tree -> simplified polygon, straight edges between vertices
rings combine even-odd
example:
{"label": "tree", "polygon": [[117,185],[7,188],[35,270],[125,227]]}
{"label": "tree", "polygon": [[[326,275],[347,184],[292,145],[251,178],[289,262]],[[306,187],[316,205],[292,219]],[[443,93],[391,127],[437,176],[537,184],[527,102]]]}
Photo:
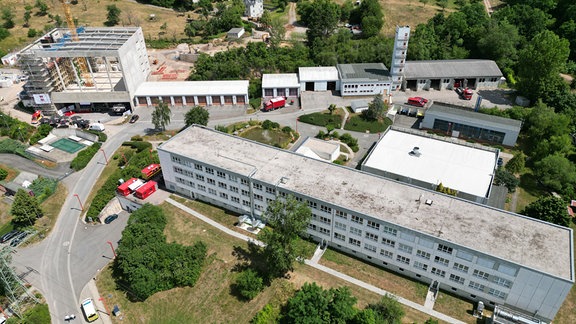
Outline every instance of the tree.
{"label": "tree", "polygon": [[526,156],[523,152],[519,151],[512,157],[505,166],[505,169],[513,174],[517,174],[522,173],[525,167]]}
{"label": "tree", "polygon": [[367,309],[373,310],[376,316],[376,323],[400,324],[403,317],[405,313],[402,307],[398,301],[393,297],[387,294],[377,303],[368,305]]}
{"label": "tree", "polygon": [[561,70],[568,58],[569,52],[569,42],[565,39],[561,39],[557,35],[550,31],[546,30],[535,36],[532,40],[519,54],[518,73],[519,80],[518,87],[521,93],[532,100],[542,97],[552,87],[551,80],[560,78],[559,74]]}
{"label": "tree", "polygon": [[498,65],[501,69],[515,66],[518,60],[518,56],[517,49],[518,45],[522,39],[518,32],[517,27],[505,21],[490,20],[490,21],[484,32],[478,40],[477,47],[483,58],[495,60]]}
{"label": "tree", "polygon": [[114,4],[110,5],[106,5],[107,12],[107,19],[105,23],[104,24],[109,27],[117,25],[119,23],[120,19],[121,10]]}
{"label": "tree", "polygon": [[309,43],[313,45],[315,38],[327,38],[332,35],[339,21],[340,13],[340,7],[335,3],[330,0],[318,0],[309,4],[308,12],[306,12],[305,16],[301,16],[302,20],[308,27],[307,34]]}
{"label": "tree", "polygon": [[288,323],[346,323],[354,318],[357,311],[354,307],[357,299],[351,295],[350,291],[347,287],[333,288],[326,290],[314,283],[305,283],[300,290],[295,293],[287,302],[284,311],[284,315],[283,319]]}
{"label": "tree", "polygon": [[205,109],[200,106],[196,106],[192,108],[185,114],[185,122],[186,126],[190,126],[194,124],[206,126],[208,122],[209,118],[209,112]]}
{"label": "tree", "polygon": [[[563,114],[556,114],[553,109],[538,101],[537,103],[526,116],[523,127],[523,132],[526,137],[526,152],[528,156],[532,157],[533,153],[537,151],[540,143],[545,140],[549,140],[553,137],[571,133],[570,132],[570,118]],[[549,154],[544,154],[537,159],[539,160]],[[539,150],[541,153],[542,149]]]}
{"label": "tree", "polygon": [[47,4],[44,1],[40,0],[36,0],[34,7],[36,7],[38,10],[37,16],[44,16],[48,14],[48,10],[49,8]]}
{"label": "tree", "polygon": [[448,0],[437,0],[437,5],[441,7],[443,12],[445,9],[448,5]]}
{"label": "tree", "polygon": [[4,21],[3,27],[7,29],[10,29],[14,27],[15,26],[14,19],[14,14],[11,8],[9,7],[4,7],[2,10],[2,18]]}
{"label": "tree", "polygon": [[365,38],[373,37],[378,35],[384,23],[384,17],[381,6],[377,0],[363,0],[359,8],[360,16],[360,20],[362,28],[362,36]]}
{"label": "tree", "polygon": [[25,7],[25,11],[23,17],[25,24],[24,22],[24,27],[29,27],[29,22],[31,18],[31,11],[32,7],[28,5]]}
{"label": "tree", "polygon": [[16,194],[10,212],[13,217],[12,221],[17,224],[22,226],[33,225],[36,219],[43,216],[43,212],[36,198],[28,194],[28,192],[22,189],[19,189]]}
{"label": "tree", "polygon": [[263,279],[259,276],[257,272],[251,269],[248,269],[241,272],[237,278],[234,288],[243,299],[250,300],[254,298],[262,291],[264,287],[263,283]]}
{"label": "tree", "polygon": [[190,22],[185,25],[184,32],[188,38],[192,38],[192,37],[196,36],[197,31]]}
{"label": "tree", "polygon": [[306,205],[297,201],[292,195],[284,199],[277,199],[271,202],[265,212],[263,217],[274,230],[266,228],[259,234],[260,240],[266,244],[263,253],[269,275],[273,278],[284,276],[288,271],[292,271],[294,260],[303,258],[303,251],[296,244],[299,235],[304,232],[311,218],[311,209]]}
{"label": "tree", "polygon": [[167,103],[161,101],[159,102],[158,102],[153,112],[152,113],[152,122],[154,125],[156,129],[161,129],[165,130],[165,127],[170,123],[171,117],[171,111]]}
{"label": "tree", "polygon": [[570,196],[574,194],[574,189],[576,185],[576,168],[564,155],[554,154],[555,155],[550,155],[535,163],[533,168],[534,174],[541,184],[556,192]]}
{"label": "tree", "polygon": [[372,102],[368,104],[368,109],[363,111],[363,116],[368,119],[373,120],[378,120],[383,118],[386,116],[387,108],[382,98],[382,95],[378,94],[374,98]]}
{"label": "tree", "polygon": [[544,196],[529,204],[521,213],[526,216],[542,220],[548,222],[563,226],[569,226],[571,219],[567,212],[567,205],[562,199],[554,196]]}
{"label": "tree", "polygon": [[519,179],[518,179],[510,172],[499,167],[496,171],[494,181],[496,185],[501,185],[505,186],[508,190],[508,192],[514,192],[519,183]]}
{"label": "tree", "polygon": [[280,46],[281,42],[283,42],[285,37],[286,31],[283,20],[282,21],[281,16],[276,16],[271,18],[268,30],[270,35],[270,45],[274,48],[276,48]]}
{"label": "tree", "polygon": [[0,181],[4,180],[6,179],[8,175],[8,171],[4,169],[0,168]]}
{"label": "tree", "polygon": [[330,104],[328,108],[328,109],[330,113],[331,116],[333,113],[337,108],[335,104]]}

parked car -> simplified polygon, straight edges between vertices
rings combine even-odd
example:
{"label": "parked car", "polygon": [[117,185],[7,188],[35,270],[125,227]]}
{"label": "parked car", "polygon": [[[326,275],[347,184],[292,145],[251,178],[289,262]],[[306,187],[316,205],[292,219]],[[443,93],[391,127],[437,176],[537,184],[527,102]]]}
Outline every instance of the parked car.
{"label": "parked car", "polygon": [[20,230],[13,230],[3,235],[0,239],[0,243],[4,243],[8,241],[22,232],[18,231]]}
{"label": "parked car", "polygon": [[28,233],[29,232],[22,232],[16,236],[11,242],[10,245],[11,247],[15,247],[17,246],[27,237]]}
{"label": "parked car", "polygon": [[408,98],[407,104],[415,106],[422,107],[428,102],[428,100],[422,97],[412,97]]}
{"label": "parked car", "polygon": [[105,224],[109,224],[118,218],[118,214],[113,214],[108,216],[107,216],[104,221]]}
{"label": "parked car", "polygon": [[503,160],[500,156],[497,161],[497,166],[499,167],[503,165]]}
{"label": "parked car", "polygon": [[134,114],[134,116],[133,114],[129,121],[129,123],[134,123],[139,119],[139,115]]}

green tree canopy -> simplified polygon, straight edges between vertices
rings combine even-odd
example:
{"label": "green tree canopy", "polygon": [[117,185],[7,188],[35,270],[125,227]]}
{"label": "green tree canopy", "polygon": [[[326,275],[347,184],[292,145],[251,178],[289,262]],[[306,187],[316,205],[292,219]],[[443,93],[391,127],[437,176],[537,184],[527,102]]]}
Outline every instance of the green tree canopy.
{"label": "green tree canopy", "polygon": [[258,274],[257,272],[251,269],[248,269],[241,272],[238,276],[234,288],[237,292],[242,298],[247,300],[251,300],[257,296],[264,287],[263,280]]}
{"label": "green tree canopy", "polygon": [[569,226],[571,220],[567,212],[567,204],[562,199],[552,196],[544,196],[529,204],[521,213],[527,216],[563,226]]}
{"label": "green tree canopy", "polygon": [[393,297],[387,294],[377,303],[368,305],[367,309],[373,310],[376,316],[376,323],[400,324],[405,313],[400,303]]}
{"label": "green tree canopy", "polygon": [[43,216],[43,212],[39,205],[37,199],[33,196],[29,195],[28,192],[20,188],[16,193],[10,212],[13,217],[12,221],[16,224],[23,226],[33,225],[36,219]]}
{"label": "green tree canopy", "polygon": [[154,109],[152,113],[152,122],[156,129],[161,129],[165,130],[166,126],[170,123],[171,117],[171,111],[167,103],[160,101],[159,101]]}
{"label": "green tree canopy", "polygon": [[510,172],[501,168],[497,168],[495,176],[494,181],[496,185],[500,185],[505,186],[508,190],[508,192],[514,192],[520,181]]}
{"label": "green tree canopy", "polygon": [[362,112],[364,117],[371,120],[377,120],[385,118],[388,108],[384,102],[381,94],[375,95],[373,101],[369,103],[368,108],[368,109]]}
{"label": "green tree canopy", "polygon": [[333,288],[326,290],[314,283],[305,283],[300,290],[295,293],[287,302],[285,307],[283,320],[287,323],[345,323],[353,318],[357,311],[354,307],[356,300],[347,287]]}
{"label": "green tree canopy", "polygon": [[519,151],[520,152],[515,153],[513,157],[506,163],[505,168],[505,169],[513,174],[521,173],[524,170],[525,166],[526,156],[523,152]]}
{"label": "green tree canopy", "polygon": [[301,11],[301,18],[304,24],[308,27],[307,34],[309,43],[313,43],[315,38],[326,38],[333,34],[339,21],[340,15],[340,7],[335,3],[330,0],[316,0],[308,5],[305,10]]}
{"label": "green tree canopy", "polygon": [[309,207],[304,204],[297,201],[292,195],[284,199],[277,199],[271,202],[264,214],[263,217],[274,230],[266,228],[259,234],[259,239],[266,244],[263,253],[266,262],[267,272],[272,278],[284,276],[287,272],[293,270],[293,263],[299,258],[303,258],[303,252],[296,243],[298,236],[304,232],[311,217],[311,211]]}
{"label": "green tree canopy", "polygon": [[571,196],[574,194],[574,189],[576,185],[576,168],[572,162],[562,155],[554,154],[555,155],[550,155],[535,163],[533,168],[534,174],[543,185],[556,192],[564,195]]}
{"label": "green tree canopy", "polygon": [[209,113],[207,110],[200,106],[196,106],[192,108],[185,114],[185,122],[186,126],[190,126],[194,124],[206,126],[208,123],[209,117]]}
{"label": "green tree canopy", "polygon": [[120,18],[121,10],[114,4],[110,5],[106,5],[107,12],[107,19],[105,23],[103,23],[107,26],[114,26],[118,24],[120,20]]}

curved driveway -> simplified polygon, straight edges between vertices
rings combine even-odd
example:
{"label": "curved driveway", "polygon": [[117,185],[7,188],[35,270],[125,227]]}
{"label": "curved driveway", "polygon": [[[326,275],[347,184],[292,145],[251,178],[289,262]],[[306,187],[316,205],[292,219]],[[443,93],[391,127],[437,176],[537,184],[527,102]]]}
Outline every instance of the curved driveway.
{"label": "curved driveway", "polygon": [[34,162],[30,160],[17,155],[13,154],[0,153],[0,159],[1,163],[16,169],[29,172],[40,175],[54,178],[58,178],[66,176],[66,174],[72,172],[69,167],[70,163],[62,163],[58,164],[56,168],[47,168]]}

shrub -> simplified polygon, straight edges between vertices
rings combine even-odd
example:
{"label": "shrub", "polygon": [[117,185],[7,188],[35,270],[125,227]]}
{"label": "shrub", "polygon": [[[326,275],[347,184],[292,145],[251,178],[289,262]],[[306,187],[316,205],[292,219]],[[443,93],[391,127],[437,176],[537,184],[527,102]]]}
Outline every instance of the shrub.
{"label": "shrub", "polygon": [[131,137],[131,141],[143,141],[143,137],[139,135],[136,135]]}
{"label": "shrub", "polygon": [[248,300],[251,300],[257,296],[263,289],[263,279],[254,270],[248,269],[241,272],[237,278],[235,285],[235,289],[241,298]]}
{"label": "shrub", "polygon": [[132,148],[137,150],[137,152],[141,152],[145,150],[149,150],[152,149],[152,144],[148,142],[130,141],[122,143],[122,146],[128,146]]}
{"label": "shrub", "polygon": [[40,140],[48,135],[53,128],[53,127],[47,124],[44,124],[39,126],[34,134],[30,139],[29,141],[31,146],[35,144]]}
{"label": "shrub", "polygon": [[94,143],[94,144],[87,148],[79,152],[75,158],[71,161],[70,167],[76,171],[82,170],[86,166],[101,147],[101,143]]}
{"label": "shrub", "polygon": [[97,135],[98,137],[98,141],[101,142],[105,142],[107,140],[107,136],[104,132],[91,130],[85,130],[86,132]]}
{"label": "shrub", "polygon": [[8,171],[4,169],[0,168],[0,181],[4,180],[6,179],[8,175]]}
{"label": "shrub", "polygon": [[33,181],[29,188],[33,191],[35,195],[39,202],[43,202],[48,198],[55,192],[57,185],[58,181],[55,179],[47,178],[43,177],[39,177]]}
{"label": "shrub", "polygon": [[1,141],[0,142],[0,153],[10,153],[15,154],[29,159],[32,157],[25,151],[27,147],[20,142],[12,139],[5,139]]}
{"label": "shrub", "polygon": [[266,130],[269,130],[278,128],[281,126],[278,123],[270,121],[271,120],[265,120],[262,124],[262,128]]}
{"label": "shrub", "polygon": [[292,132],[292,130],[290,126],[286,126],[282,128],[282,132],[287,133],[287,134]]}
{"label": "shrub", "polygon": [[28,31],[27,35],[29,38],[33,38],[37,36],[38,32],[38,31],[33,28],[30,28]]}
{"label": "shrub", "polygon": [[252,324],[264,324],[277,323],[280,316],[280,309],[272,306],[271,304],[266,304],[264,308],[257,313],[251,321]]}
{"label": "shrub", "polygon": [[217,125],[216,127],[215,125],[215,130],[225,133],[228,133],[229,131],[227,127],[223,125]]}

